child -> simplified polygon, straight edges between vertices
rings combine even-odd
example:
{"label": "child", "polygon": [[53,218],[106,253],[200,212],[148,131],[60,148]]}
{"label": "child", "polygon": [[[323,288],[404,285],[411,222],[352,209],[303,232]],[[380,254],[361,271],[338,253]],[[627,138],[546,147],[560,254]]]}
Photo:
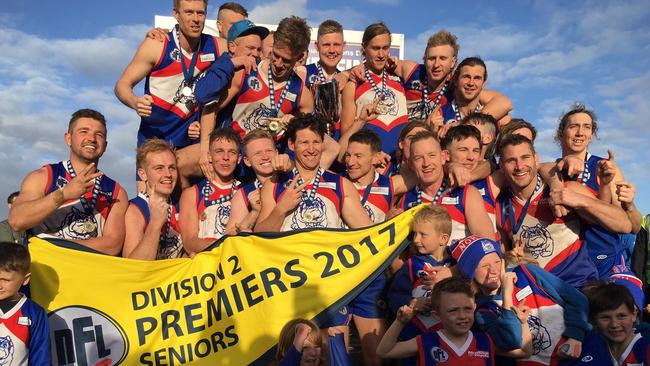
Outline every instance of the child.
{"label": "child", "polygon": [[325,362],[325,358],[321,352],[323,345],[323,336],[317,325],[310,321],[305,319],[295,319],[288,322],[281,331],[275,359],[273,365],[284,366],[307,366],[311,365],[315,366],[327,364],[334,366],[346,366],[351,365],[351,360],[347,352],[343,333],[335,327],[328,328],[329,332],[327,336],[327,346],[329,363]]}
{"label": "child", "polygon": [[472,280],[478,291],[477,300],[478,310],[476,316],[477,325],[491,335],[502,355],[519,358],[517,362],[523,365],[548,365],[554,363],[557,356],[566,358],[579,356],[584,333],[589,327],[587,320],[587,311],[588,305],[585,297],[577,290],[553,275],[534,265],[520,264],[506,272],[499,244],[491,240],[474,236],[470,236],[456,243],[450,248],[452,257],[456,260],[458,269],[462,276]]}
{"label": "child", "polygon": [[49,366],[51,362],[48,320],[45,312],[40,306],[28,299],[23,294],[18,292],[21,286],[28,284],[31,276],[29,271],[30,263],[29,253],[24,246],[8,242],[0,242],[0,365],[20,365]]}
{"label": "child", "polygon": [[489,335],[480,331],[471,331],[474,320],[474,313],[476,306],[474,299],[474,294],[469,283],[457,278],[446,278],[435,285],[431,298],[432,313],[439,319],[442,325],[442,329],[434,332],[425,333],[407,341],[397,342],[397,337],[403,327],[414,315],[413,305],[415,300],[408,306],[403,306],[399,311],[395,320],[382,339],[377,350],[378,356],[386,358],[400,358],[418,355],[418,365],[435,365],[439,364],[471,366],[478,365],[494,365],[494,345]]}
{"label": "child", "polygon": [[401,307],[410,303],[412,299],[416,300],[414,307],[416,314],[404,328],[398,339],[403,340],[409,339],[423,333],[439,329],[438,320],[432,317],[429,296],[432,288],[435,275],[436,267],[445,266],[448,262],[446,251],[452,228],[451,218],[447,210],[440,206],[428,205],[415,214],[412,229],[413,233],[412,248],[416,254],[407,260],[395,276],[391,285],[388,295],[389,306],[394,313]]}

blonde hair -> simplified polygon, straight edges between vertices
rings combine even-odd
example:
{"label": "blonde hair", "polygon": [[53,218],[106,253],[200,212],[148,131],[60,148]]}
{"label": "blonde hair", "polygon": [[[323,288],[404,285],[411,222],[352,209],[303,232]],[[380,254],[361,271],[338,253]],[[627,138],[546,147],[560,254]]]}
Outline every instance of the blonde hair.
{"label": "blonde hair", "polygon": [[453,50],[454,56],[457,57],[460,47],[457,41],[457,37],[451,33],[445,30],[442,30],[437,32],[430,37],[427,42],[427,46],[425,50],[425,55],[426,57],[426,52],[429,48],[434,47],[440,46],[447,45],[451,46]]}
{"label": "blonde hair", "polygon": [[418,223],[428,223],[432,224],[436,231],[442,234],[446,234],[450,235],[452,231],[452,222],[451,217],[448,212],[444,207],[430,204],[422,208],[414,215],[413,224]]}
{"label": "blonde hair", "polygon": [[175,149],[171,144],[166,141],[159,138],[153,138],[149,139],[137,149],[136,154],[136,168],[143,168],[148,154],[158,152],[164,151],[168,151],[175,155]]}
{"label": "blonde hair", "polygon": [[299,324],[307,324],[312,329],[307,339],[316,345],[320,346],[322,343],[322,336],[318,327],[312,321],[301,318],[291,320],[285,324],[281,331],[277,346],[277,350],[273,364],[278,365],[287,353],[293,344],[296,333],[296,326]]}

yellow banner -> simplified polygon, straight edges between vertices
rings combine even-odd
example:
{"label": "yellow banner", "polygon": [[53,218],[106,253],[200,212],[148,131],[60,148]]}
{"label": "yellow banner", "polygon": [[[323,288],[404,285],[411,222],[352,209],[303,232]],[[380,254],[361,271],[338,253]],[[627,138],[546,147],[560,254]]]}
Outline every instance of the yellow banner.
{"label": "yellow banner", "polygon": [[404,247],[415,210],[410,210],[390,221],[362,230],[315,230],[284,234],[246,235],[226,238],[193,259],[149,261],[131,260],[71,249],[79,246],[69,242],[32,239],[29,246],[32,257],[32,297],[49,313],[52,356],[55,365],[177,365],[189,363],[200,365],[243,365],[266,360],[271,356],[282,326],[291,319],[299,317],[313,319],[318,323],[352,299],[385,268]]}

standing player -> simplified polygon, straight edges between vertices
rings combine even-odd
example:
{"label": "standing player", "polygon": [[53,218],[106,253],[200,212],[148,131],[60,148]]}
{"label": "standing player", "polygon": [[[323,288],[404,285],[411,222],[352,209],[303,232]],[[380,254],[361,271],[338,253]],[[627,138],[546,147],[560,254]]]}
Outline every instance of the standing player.
{"label": "standing player", "polygon": [[147,260],[179,258],[185,254],[182,243],[178,218],[179,209],[177,199],[172,198],[176,186],[178,175],[174,150],[168,143],[161,139],[150,139],[138,148],[136,155],[136,164],[140,178],[147,188],[146,192],[140,192],[137,197],[131,200],[125,218],[126,235],[122,253],[123,257]]}
{"label": "standing player", "polygon": [[210,156],[215,175],[214,179],[205,178],[195,185],[184,190],[180,200],[180,224],[182,240],[185,251],[189,253],[197,253],[204,250],[215,241],[226,234],[226,226],[230,218],[231,206],[231,200],[239,183],[234,177],[234,171],[240,159],[240,141],[239,136],[233,129],[215,129],[210,136]]}
{"label": "standing player", "polygon": [[228,37],[231,26],[235,23],[244,19],[248,18],[248,13],[245,7],[240,4],[236,2],[226,2],[221,5],[218,10],[216,24],[218,32],[220,37],[224,39]]}
{"label": "standing player", "polygon": [[89,109],[81,109],[72,114],[64,140],[70,149],[69,160],[53,164],[49,164],[28,174],[22,183],[20,193],[10,210],[9,223],[15,231],[30,229],[32,235],[43,237],[56,237],[69,240],[109,255],[119,255],[124,241],[124,217],[128,204],[127,194],[120,185],[97,169],[98,163],[106,148],[106,121],[102,113]]}
{"label": "standing player", "polygon": [[495,233],[485,208],[482,197],[474,186],[469,185],[462,187],[452,188],[444,178],[443,165],[445,158],[433,132],[426,131],[417,133],[410,142],[410,164],[417,177],[417,186],[407,192],[400,203],[400,208],[405,210],[422,203],[431,203],[443,206],[447,209],[452,219],[452,233],[449,240],[460,239],[470,235],[478,235],[489,238],[495,238]]}
{"label": "standing player", "polygon": [[306,85],[312,92],[315,84],[320,83],[324,83],[334,78],[339,72],[337,67],[342,58],[345,47],[345,42],[343,36],[343,28],[341,24],[334,20],[326,20],[319,25],[315,46],[319,54],[319,61],[305,66],[306,70]]}
{"label": "standing player", "polygon": [[382,141],[382,151],[394,157],[397,139],[404,124],[408,122],[406,103],[403,86],[399,77],[388,71],[386,67],[389,55],[391,40],[391,32],[384,23],[377,23],[369,25],[364,32],[362,40],[363,53],[365,57],[365,80],[356,82],[351,81],[346,84],[342,96],[341,132],[343,136],[352,125],[354,121],[361,113],[363,106],[375,103],[378,117],[367,122],[365,127],[377,133]]}
{"label": "standing player", "polygon": [[[583,243],[582,231],[585,225],[597,224],[613,232],[630,232],[631,224],[621,208],[594,198],[587,189],[576,183],[571,182],[563,188],[550,189],[538,174],[538,159],[531,141],[524,136],[515,134],[502,139],[499,149],[500,161],[507,187],[501,194],[497,204],[497,224],[501,234],[501,239],[509,249],[512,243],[521,241],[524,253],[533,257],[541,267],[578,289],[597,277],[596,268],[588,255],[586,247]],[[573,211],[568,215],[560,218],[554,217],[553,204],[563,205]]]}

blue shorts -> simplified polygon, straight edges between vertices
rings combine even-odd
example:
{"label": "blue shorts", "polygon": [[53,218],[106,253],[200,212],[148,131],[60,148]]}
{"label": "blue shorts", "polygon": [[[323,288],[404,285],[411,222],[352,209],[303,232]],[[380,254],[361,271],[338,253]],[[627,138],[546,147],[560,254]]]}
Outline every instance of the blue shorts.
{"label": "blue shorts", "polygon": [[387,307],[385,299],[385,292],[387,285],[387,275],[383,272],[374,280],[354,299],[347,305],[351,314],[361,317],[370,319],[383,318],[385,317],[387,311]]}
{"label": "blue shorts", "polygon": [[325,320],[321,326],[322,329],[326,328],[340,326],[348,325],[350,317],[349,316],[349,311],[348,306],[343,306],[332,316]]}

